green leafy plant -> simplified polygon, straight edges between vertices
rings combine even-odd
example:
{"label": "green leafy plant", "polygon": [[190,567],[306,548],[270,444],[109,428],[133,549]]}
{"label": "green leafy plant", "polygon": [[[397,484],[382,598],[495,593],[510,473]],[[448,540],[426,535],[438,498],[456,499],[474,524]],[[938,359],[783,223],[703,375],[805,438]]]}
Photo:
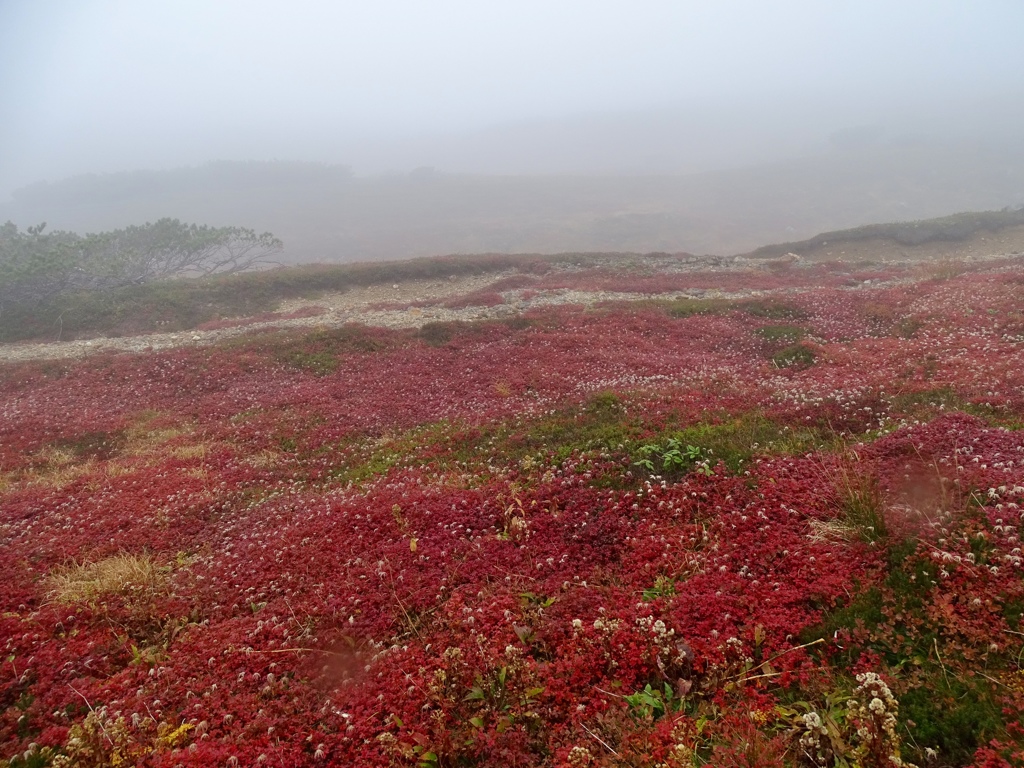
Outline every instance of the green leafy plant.
{"label": "green leafy plant", "polygon": [[545,690],[542,685],[523,689],[517,693],[510,684],[510,669],[506,664],[489,674],[476,676],[475,684],[464,698],[464,702],[479,702],[481,713],[469,718],[468,722],[481,731],[487,726],[487,718],[493,718],[496,733],[503,733],[514,725],[522,715],[537,703],[537,697]]}
{"label": "green leafy plant", "polygon": [[652,473],[658,472],[676,474],[680,474],[691,468],[695,469],[698,473],[710,476],[714,473],[710,466],[710,451],[706,451],[695,445],[683,443],[679,438],[669,438],[664,445],[652,444],[643,445],[637,450],[641,457],[634,464]]}
{"label": "green leafy plant", "polygon": [[633,717],[640,720],[656,720],[670,713],[682,711],[684,701],[682,697],[677,695],[671,685],[666,682],[660,689],[654,687],[649,683],[641,690],[623,697],[630,707],[630,712]]}
{"label": "green leafy plant", "polygon": [[676,595],[676,585],[673,579],[663,576],[658,576],[653,585],[643,591],[643,600],[650,601],[665,597],[672,597]]}

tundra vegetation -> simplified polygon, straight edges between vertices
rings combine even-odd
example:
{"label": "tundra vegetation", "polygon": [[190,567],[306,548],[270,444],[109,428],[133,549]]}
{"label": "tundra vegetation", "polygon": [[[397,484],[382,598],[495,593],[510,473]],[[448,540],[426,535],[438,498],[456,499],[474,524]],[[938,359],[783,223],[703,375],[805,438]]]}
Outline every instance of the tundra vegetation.
{"label": "tundra vegetation", "polygon": [[1024,557],[1020,551],[1024,508],[1024,262],[1019,256],[946,270],[836,264],[772,271],[626,277],[603,268],[533,273],[534,285],[676,285],[765,285],[781,290],[775,298],[652,300],[596,308],[552,307],[505,320],[397,330],[364,327],[250,334],[219,345],[0,365],[0,741],[6,766],[209,765],[506,766],[974,766],[1024,766]]}

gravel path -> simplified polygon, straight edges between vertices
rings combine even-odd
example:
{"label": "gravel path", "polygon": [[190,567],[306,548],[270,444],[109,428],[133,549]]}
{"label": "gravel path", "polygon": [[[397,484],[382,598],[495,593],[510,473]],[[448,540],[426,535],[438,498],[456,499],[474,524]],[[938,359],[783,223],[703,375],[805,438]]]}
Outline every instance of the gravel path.
{"label": "gravel path", "polygon": [[[500,279],[520,273],[509,272],[433,280],[414,280],[388,285],[373,285],[307,299],[286,300],[276,310],[284,314],[315,307],[323,312],[312,316],[247,323],[243,317],[238,319],[239,325],[219,329],[147,334],[139,336],[41,343],[0,344],[0,363],[49,359],[78,358],[102,352],[138,353],[187,346],[206,345],[264,329],[335,328],[351,323],[390,328],[416,328],[432,322],[468,321],[508,317],[536,308],[566,305],[589,307],[605,302],[624,302],[655,299],[706,298],[738,299],[792,293],[802,289],[723,291],[698,289],[676,292],[651,294],[563,289],[551,290],[512,290],[501,294],[506,303],[491,307],[477,306],[455,309],[442,306],[413,306],[466,295],[486,288]],[[731,258],[712,265],[702,259],[689,264],[676,262],[668,272],[716,269],[727,273],[747,264],[744,260]],[[665,262],[652,261],[635,266],[665,268]],[[987,259],[1005,258],[1001,255],[988,255]],[[873,283],[870,288],[883,287],[882,283]]]}
{"label": "gravel path", "polygon": [[[24,343],[0,345],[0,363],[47,359],[76,358],[103,352],[139,353],[185,346],[206,345],[264,329],[335,328],[351,323],[396,329],[420,327],[431,322],[469,321],[510,317],[535,308],[574,304],[587,308],[604,302],[635,301],[647,299],[671,300],[682,298],[717,298],[736,299],[769,294],[771,291],[745,291],[732,293],[700,290],[653,294],[600,291],[584,291],[564,289],[536,292],[529,299],[522,299],[522,291],[512,291],[502,294],[507,303],[491,307],[477,306],[455,309],[438,306],[379,309],[381,303],[400,303],[404,300],[395,294],[406,294],[409,288],[401,286],[389,293],[385,290],[366,291],[364,296],[353,296],[348,293],[328,295],[309,300],[285,302],[278,310],[284,314],[312,306],[323,308],[324,313],[308,317],[269,320],[213,330],[200,330],[111,338],[42,343]],[[453,294],[420,294],[409,303],[425,301]],[[469,292],[461,282],[462,288],[452,293],[461,294]],[[486,285],[496,281],[493,275],[482,282]]]}

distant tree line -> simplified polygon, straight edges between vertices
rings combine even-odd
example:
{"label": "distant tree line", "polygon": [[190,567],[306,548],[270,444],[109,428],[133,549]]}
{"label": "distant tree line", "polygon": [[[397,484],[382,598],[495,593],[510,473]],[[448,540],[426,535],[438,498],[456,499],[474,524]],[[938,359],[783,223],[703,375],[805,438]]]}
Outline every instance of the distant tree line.
{"label": "distant tree line", "polygon": [[257,234],[252,230],[235,227],[214,227],[183,223],[175,219],[164,218],[153,223],[95,234],[82,235],[65,231],[45,232],[45,223],[22,231],[10,221],[0,227],[0,304],[22,304],[45,301],[64,294],[139,285],[167,278],[233,273],[272,263],[269,258],[283,249],[281,241],[269,233]]}

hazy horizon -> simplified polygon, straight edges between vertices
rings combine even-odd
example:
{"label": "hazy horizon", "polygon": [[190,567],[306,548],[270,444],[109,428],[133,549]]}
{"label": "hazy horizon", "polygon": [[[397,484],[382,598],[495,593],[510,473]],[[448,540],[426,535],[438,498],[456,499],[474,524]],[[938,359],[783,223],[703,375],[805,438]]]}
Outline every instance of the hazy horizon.
{"label": "hazy horizon", "polygon": [[33,4],[0,3],[0,88],[6,95],[0,127],[0,200],[20,186],[82,174],[200,165],[211,160],[302,160],[347,164],[360,176],[427,166],[458,173],[688,173],[782,159],[827,150],[831,135],[865,128],[877,134],[986,137],[1024,125],[1024,58],[1015,38],[1024,25],[1024,6],[1013,3],[862,2],[854,4],[722,2],[558,3],[526,2],[504,7],[465,2],[356,4],[248,2],[133,3],[123,0],[44,0]]}

